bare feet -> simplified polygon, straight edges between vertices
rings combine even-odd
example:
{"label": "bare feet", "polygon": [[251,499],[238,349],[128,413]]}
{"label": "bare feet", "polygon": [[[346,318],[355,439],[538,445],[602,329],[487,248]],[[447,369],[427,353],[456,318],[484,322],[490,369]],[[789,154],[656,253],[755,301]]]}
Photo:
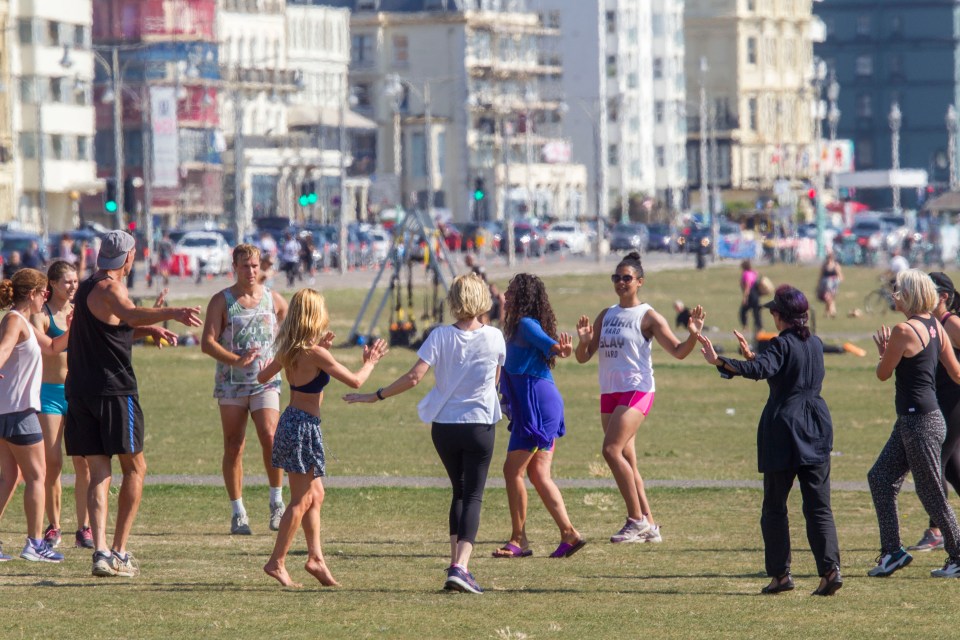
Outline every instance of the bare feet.
{"label": "bare feet", "polygon": [[263,568],[265,573],[278,581],[282,586],[289,587],[299,588],[303,585],[293,582],[283,565],[279,562],[269,561]]}
{"label": "bare feet", "polygon": [[304,566],[305,570],[316,578],[323,586],[340,586],[330,572],[322,558],[310,557]]}

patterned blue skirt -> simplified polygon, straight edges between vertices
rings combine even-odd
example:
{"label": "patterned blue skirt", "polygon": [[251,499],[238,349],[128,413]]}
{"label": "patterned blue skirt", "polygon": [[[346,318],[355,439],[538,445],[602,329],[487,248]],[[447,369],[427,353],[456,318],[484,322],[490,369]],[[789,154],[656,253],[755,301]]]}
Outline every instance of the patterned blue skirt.
{"label": "patterned blue skirt", "polygon": [[288,406],[281,415],[274,439],[272,454],[272,466],[291,473],[307,474],[312,472],[314,477],[325,477],[325,457],[319,418],[294,407]]}

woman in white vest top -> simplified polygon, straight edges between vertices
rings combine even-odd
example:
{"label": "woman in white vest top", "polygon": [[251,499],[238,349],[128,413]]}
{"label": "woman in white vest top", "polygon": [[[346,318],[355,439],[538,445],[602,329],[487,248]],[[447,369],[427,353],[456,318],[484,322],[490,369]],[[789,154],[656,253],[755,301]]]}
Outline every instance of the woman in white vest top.
{"label": "woman in white vest top", "polygon": [[614,476],[627,508],[627,521],[619,532],[611,537],[611,542],[662,542],[659,526],[655,523],[637,465],[635,442],[636,433],[652,407],[655,390],[651,349],[654,338],[671,355],[678,359],[685,359],[698,344],[698,337],[704,325],[705,314],[701,306],[696,306],[691,312],[687,327],[690,333],[685,341],[679,340],[672,332],[666,320],[649,305],[640,301],[639,291],[645,281],[640,255],[633,251],[622,259],[611,278],[620,303],[601,311],[592,325],[588,316],[581,316],[578,325],[579,343],[575,351],[578,362],[585,363],[599,351],[600,413],[604,436],[602,453]]}

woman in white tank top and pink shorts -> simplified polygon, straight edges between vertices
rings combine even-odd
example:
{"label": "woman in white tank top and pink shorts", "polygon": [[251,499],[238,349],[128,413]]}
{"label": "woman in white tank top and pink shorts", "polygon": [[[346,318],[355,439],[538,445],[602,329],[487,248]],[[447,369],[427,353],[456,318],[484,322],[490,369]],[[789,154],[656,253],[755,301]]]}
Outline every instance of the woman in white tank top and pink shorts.
{"label": "woman in white tank top and pink shorts", "polygon": [[578,325],[579,344],[576,349],[577,362],[584,363],[599,351],[600,413],[604,436],[602,453],[615,478],[627,509],[626,523],[619,532],[611,537],[611,542],[662,542],[659,526],[655,523],[637,465],[635,439],[637,431],[652,407],[655,393],[651,348],[654,338],[666,352],[678,359],[684,359],[695,349],[706,316],[700,305],[692,310],[687,326],[690,333],[685,341],[679,340],[672,332],[667,321],[648,304],[641,302],[638,295],[645,279],[640,254],[633,252],[624,257],[611,277],[620,303],[600,312],[592,325],[588,316],[581,316]]}

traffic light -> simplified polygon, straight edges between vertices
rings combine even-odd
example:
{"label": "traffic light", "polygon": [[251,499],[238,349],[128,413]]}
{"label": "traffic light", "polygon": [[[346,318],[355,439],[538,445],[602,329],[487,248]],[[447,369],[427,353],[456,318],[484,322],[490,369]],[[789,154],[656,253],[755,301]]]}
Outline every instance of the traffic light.
{"label": "traffic light", "polygon": [[815,188],[810,188],[807,193],[809,199],[812,204],[816,204],[817,192]]}
{"label": "traffic light", "polygon": [[130,216],[135,216],[137,212],[137,199],[133,176],[128,176],[124,179],[123,208],[125,213]]}
{"label": "traffic light", "polygon": [[308,188],[307,189],[307,196],[308,204],[315,205],[318,199],[316,190],[316,186],[315,181],[311,180],[306,183]]}
{"label": "traffic light", "polygon": [[117,184],[115,178],[107,178],[104,196],[104,209],[109,213],[114,213],[118,210],[117,193]]}
{"label": "traffic light", "polygon": [[306,207],[310,204],[309,193],[309,184],[306,180],[301,183],[301,193],[299,197],[298,202],[301,207]]}
{"label": "traffic light", "polygon": [[485,199],[486,194],[485,189],[484,178],[478,176],[475,180],[474,200],[478,203]]}

